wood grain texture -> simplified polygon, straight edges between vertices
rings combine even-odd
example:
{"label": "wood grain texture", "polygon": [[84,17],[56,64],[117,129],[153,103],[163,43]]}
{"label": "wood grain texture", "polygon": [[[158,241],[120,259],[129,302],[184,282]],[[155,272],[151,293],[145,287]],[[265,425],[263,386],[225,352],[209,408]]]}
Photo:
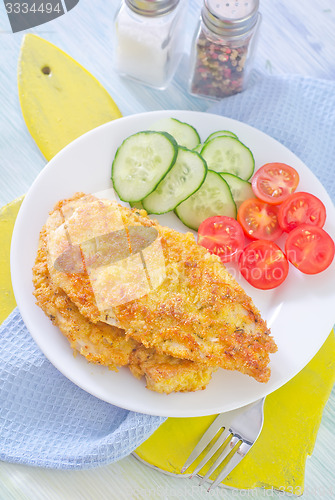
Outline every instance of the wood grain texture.
{"label": "wood grain texture", "polygon": [[[171,84],[165,91],[155,91],[119,77],[113,66],[113,19],[119,2],[115,0],[80,0],[79,4],[68,14],[32,31],[61,47],[91,72],[105,87],[115,100],[124,115],[159,109],[182,109],[205,110],[211,105],[210,101],[190,96],[187,92],[187,55],[200,10],[201,0],[190,0],[186,28],[187,41],[185,55]],[[197,487],[197,481],[166,476],[141,464],[132,457],[127,457],[119,462],[95,470],[75,472],[45,470],[0,462],[0,500],[112,500],[116,499],[153,500],[181,498],[198,500],[211,497],[228,499],[247,498],[284,497],[278,493],[269,491],[267,495],[261,490],[249,494],[218,490],[211,495],[206,495],[206,487]],[[335,76],[335,0],[306,0],[302,2],[261,0],[262,23],[255,60],[255,67],[269,74],[281,74],[296,73],[301,75],[333,80]],[[2,2],[0,8],[0,202],[1,206],[26,193],[35,178],[45,165],[45,161],[30,137],[22,117],[17,92],[17,63],[23,32],[12,35]],[[314,452],[306,466],[305,489],[304,500],[327,500],[335,497],[335,450],[328,444],[334,441],[335,415],[335,392],[334,389],[325,409]]]}

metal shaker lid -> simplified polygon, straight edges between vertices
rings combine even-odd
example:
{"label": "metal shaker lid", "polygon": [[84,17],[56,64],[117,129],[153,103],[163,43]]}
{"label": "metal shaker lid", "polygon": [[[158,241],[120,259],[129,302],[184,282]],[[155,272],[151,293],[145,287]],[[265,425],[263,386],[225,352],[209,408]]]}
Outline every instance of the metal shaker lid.
{"label": "metal shaker lid", "polygon": [[259,0],[204,0],[204,5],[202,11],[202,18],[207,27],[212,31],[220,35],[239,36],[244,34],[254,27],[257,21],[259,5]]}
{"label": "metal shaker lid", "polygon": [[141,15],[149,17],[153,17],[162,15],[166,14],[170,12],[178,5],[180,0],[125,0],[126,5],[134,12]]}

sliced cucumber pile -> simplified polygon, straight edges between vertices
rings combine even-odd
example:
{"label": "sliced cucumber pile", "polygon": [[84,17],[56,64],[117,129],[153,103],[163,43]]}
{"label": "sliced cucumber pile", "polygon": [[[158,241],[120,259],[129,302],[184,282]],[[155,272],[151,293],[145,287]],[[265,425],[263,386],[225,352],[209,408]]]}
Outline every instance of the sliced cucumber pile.
{"label": "sliced cucumber pile", "polygon": [[165,118],[153,124],[150,128],[150,130],[161,131],[167,132],[173,136],[177,142],[179,146],[182,146],[191,149],[195,148],[200,142],[200,137],[196,129],[191,125],[180,121],[174,118]]}
{"label": "sliced cucumber pile", "polygon": [[238,209],[242,202],[246,200],[254,197],[254,194],[252,190],[251,183],[240,178],[232,174],[224,173],[220,173],[221,176],[228,184],[235,202],[237,209]]}
{"label": "sliced cucumber pile", "polygon": [[121,200],[129,202],[132,207],[143,208],[149,213],[162,214],[173,211],[185,225],[192,229],[197,230],[202,221],[213,215],[225,215],[236,219],[237,209],[244,200],[254,196],[249,179],[253,173],[255,164],[253,155],[249,148],[242,143],[232,131],[222,130],[211,133],[203,143],[198,133],[193,126],[173,118],[165,118],[155,123],[149,130],[139,132],[128,137],[117,150],[112,166],[112,179],[114,188]]}
{"label": "sliced cucumber pile", "polygon": [[198,191],[197,191],[185,201],[180,204],[175,210],[175,212],[179,218],[185,225],[194,230],[197,230],[202,221],[210,217],[216,215],[225,215],[236,219],[237,212],[236,206],[227,182],[216,172],[208,170],[205,181]]}
{"label": "sliced cucumber pile", "polygon": [[198,153],[179,146],[176,162],[156,188],[151,194],[142,201],[143,206],[149,213],[160,214],[173,210],[182,202],[198,190],[204,181],[207,173],[207,165],[203,158]]}
{"label": "sliced cucumber pile", "polygon": [[249,148],[236,138],[227,136],[219,136],[205,143],[201,151],[201,154],[207,162],[208,168],[217,172],[222,173],[220,172],[230,173],[239,177],[247,181],[252,175],[254,171],[255,164],[253,155]]}
{"label": "sliced cucumber pile", "polygon": [[151,193],[175,163],[178,151],[178,146],[174,138],[170,135],[164,132],[144,131],[132,135],[125,140],[117,150],[112,166],[112,179],[114,188],[121,200],[131,202],[140,201]]}

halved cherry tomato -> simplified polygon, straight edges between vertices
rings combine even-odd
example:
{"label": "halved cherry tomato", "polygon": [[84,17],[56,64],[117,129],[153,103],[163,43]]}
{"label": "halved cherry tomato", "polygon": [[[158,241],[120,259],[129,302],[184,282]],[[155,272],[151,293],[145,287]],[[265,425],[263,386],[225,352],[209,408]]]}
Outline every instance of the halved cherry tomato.
{"label": "halved cherry tomato", "polygon": [[255,173],[252,180],[252,189],[257,198],[261,199],[261,200],[270,204],[280,204],[292,193],[296,190],[299,182],[299,173],[292,167],[283,163],[267,163],[258,170]]}
{"label": "halved cherry tomato", "polygon": [[311,224],[322,228],[326,219],[326,210],[324,204],[315,196],[309,193],[303,192],[296,192],[289,196],[279,208],[278,219],[280,225],[284,231],[288,232],[301,224]]}
{"label": "halved cherry tomato", "polygon": [[239,268],[242,275],[252,286],[262,290],[272,289],[280,285],[287,277],[289,266],[286,256],[278,246],[274,242],[266,240],[256,240],[247,245],[241,254],[239,260]]}
{"label": "halved cherry tomato", "polygon": [[201,223],[198,230],[198,243],[206,248],[211,252],[219,256],[222,262],[226,262],[237,259],[242,251],[245,241],[243,230],[237,221],[231,217],[223,216],[214,216],[208,218]]}
{"label": "halved cherry tomato", "polygon": [[247,236],[248,236],[252,239],[264,239],[272,241],[276,239],[282,234],[282,230],[278,222],[278,206],[268,204],[256,198],[252,198],[244,201],[240,206],[238,211],[237,218]]}
{"label": "halved cherry tomato", "polygon": [[288,259],[297,269],[306,274],[316,274],[326,269],[330,265],[334,258],[335,247],[334,242],[328,233],[318,226],[304,224],[297,227],[290,232],[285,243],[285,251]]}

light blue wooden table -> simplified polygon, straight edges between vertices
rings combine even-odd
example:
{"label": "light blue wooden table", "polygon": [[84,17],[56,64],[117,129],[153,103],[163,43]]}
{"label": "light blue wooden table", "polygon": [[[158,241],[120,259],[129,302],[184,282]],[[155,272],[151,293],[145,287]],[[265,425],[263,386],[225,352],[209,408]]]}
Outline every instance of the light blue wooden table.
{"label": "light blue wooden table", "polygon": [[[259,491],[246,493],[219,489],[208,495],[205,487],[198,487],[196,481],[192,482],[186,479],[169,477],[147,467],[132,457],[127,457],[119,462],[99,469],[77,472],[44,470],[0,462],[0,500],[85,500],[134,499],[155,500],[180,498],[187,499],[224,498],[250,498],[281,497],[280,493]],[[186,88],[187,72],[184,58],[172,83],[165,91],[155,91],[121,79],[113,69],[112,52],[113,18],[118,4],[117,0],[80,0],[79,4],[66,15],[32,31],[56,44],[77,60],[99,79],[116,101],[123,115],[158,109],[182,109],[207,110],[211,102],[188,95]],[[268,74],[284,74],[295,73],[316,78],[335,79],[335,0],[306,0],[302,2],[261,0],[261,10],[263,18],[255,64],[256,68]],[[2,1],[0,7],[0,204],[1,206],[26,193],[36,176],[45,165],[45,161],[29,135],[22,117],[17,94],[17,61],[23,33],[12,34]],[[334,390],[325,409],[314,452],[307,462],[304,500],[335,499],[335,453],[334,440],[335,418],[335,394]],[[201,0],[190,0],[186,28],[186,52],[188,52],[200,9]]]}

